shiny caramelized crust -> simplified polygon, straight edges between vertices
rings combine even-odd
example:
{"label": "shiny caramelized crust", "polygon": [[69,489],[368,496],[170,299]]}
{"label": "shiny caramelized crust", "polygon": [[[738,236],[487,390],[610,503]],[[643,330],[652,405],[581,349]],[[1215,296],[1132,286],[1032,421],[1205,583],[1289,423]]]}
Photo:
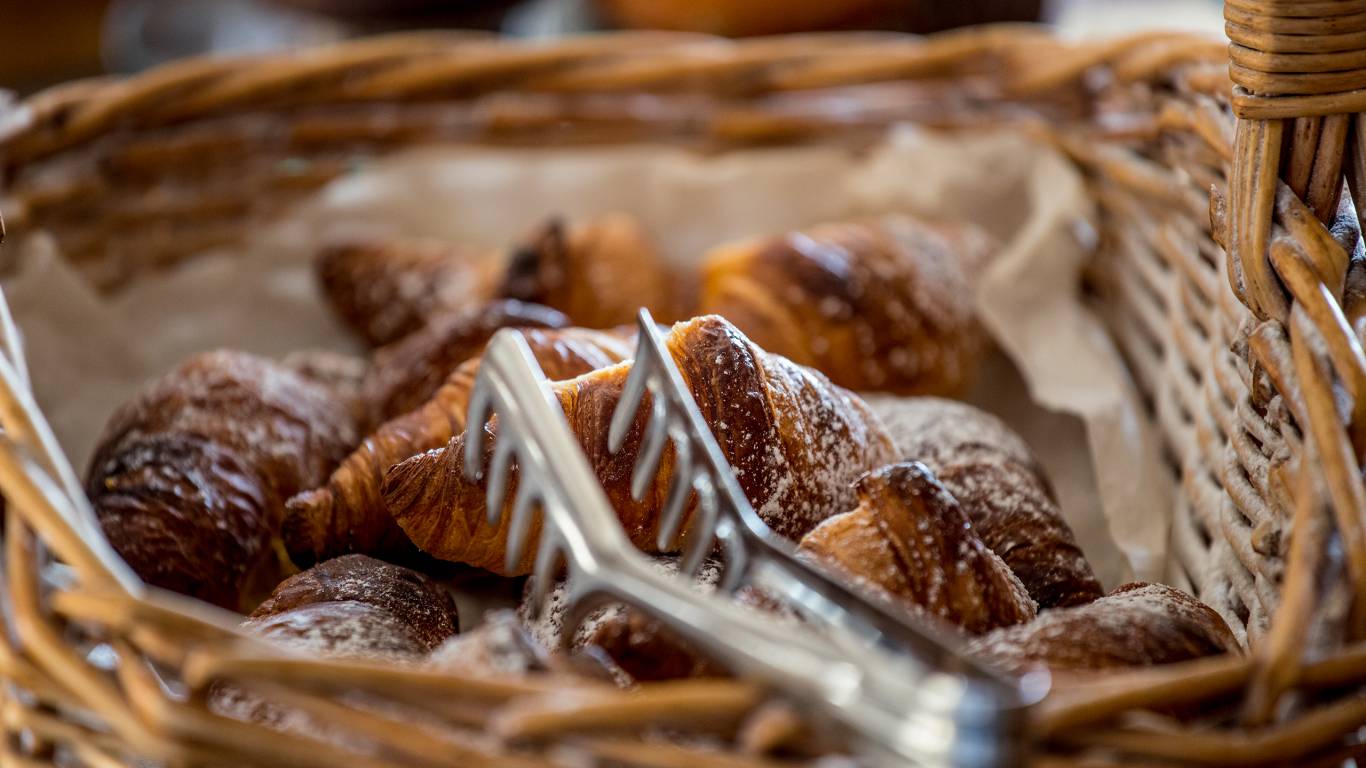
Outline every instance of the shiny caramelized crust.
{"label": "shiny caramelized crust", "polygon": [[502,266],[502,257],[495,252],[467,251],[439,241],[410,240],[370,241],[339,242],[328,246],[318,254],[315,264],[316,273],[325,294],[337,312],[355,332],[374,347],[392,343],[417,330],[439,315],[482,303],[490,295]]}
{"label": "shiny caramelized crust", "polygon": [[605,328],[634,322],[640,306],[648,307],[658,322],[669,322],[680,317],[680,309],[692,304],[688,290],[679,283],[681,276],[672,274],[652,241],[634,218],[617,212],[568,226],[556,218],[536,230],[523,244],[514,249],[500,293],[504,297],[542,304],[563,311],[580,327]]}
{"label": "shiny caramelized crust", "polygon": [[461,312],[443,316],[399,342],[376,351],[371,373],[364,385],[364,396],[369,406],[371,418],[369,424],[376,425],[416,409],[428,400],[459,365],[481,353],[492,336],[502,328],[561,328],[570,326],[569,318],[559,312],[542,306],[514,301],[494,301]]}
{"label": "shiny caramelized crust", "polygon": [[854,510],[827,520],[802,540],[798,551],[833,566],[856,584],[885,592],[891,599],[944,620],[974,635],[1033,619],[1037,609],[1021,584],[1006,566],[975,534],[972,526],[952,496],[923,465],[911,462],[885,466],[857,480],[858,505]]}
{"label": "shiny caramelized crust", "polygon": [[115,413],[99,442],[87,475],[87,489],[104,531],[115,548],[147,582],[233,609],[247,609],[282,576],[277,547],[281,517],[287,497],[321,482],[356,441],[351,415],[329,392],[274,363],[243,353],[223,351],[199,354],[153,383]]}
{"label": "shiny caramelized crust", "polygon": [[[756,510],[778,533],[795,540],[830,515],[853,506],[852,479],[890,460],[893,445],[862,402],[812,371],[760,350],[728,323],[717,317],[704,317],[675,325],[666,342],[703,414]],[[483,481],[473,483],[463,479],[463,434],[443,448],[416,456],[390,469],[384,488],[385,505],[416,545],[438,558],[467,563],[502,573],[515,476],[509,478],[507,508],[497,527],[486,524]],[[621,450],[614,455],[607,450],[608,426],[631,365],[627,362],[555,384],[553,389],[630,539],[645,551],[654,551],[659,514],[672,476],[673,450],[666,449],[654,481],[640,502],[630,498],[630,479],[650,405],[643,404]],[[496,420],[482,427],[490,436],[485,442],[486,462],[497,433]],[[532,545],[512,574],[528,572],[535,549]],[[531,542],[540,534],[538,520],[532,525]]]}
{"label": "shiny caramelized crust", "polygon": [[[384,424],[361,443],[330,476],[324,486],[291,498],[283,527],[284,542],[293,561],[301,566],[349,552],[359,552],[395,559],[414,553],[412,545],[385,508],[380,492],[385,472],[394,464],[422,452],[445,445],[453,436],[463,433],[468,402],[478,368],[478,357],[459,366],[425,404]],[[523,329],[522,334],[549,379],[566,379],[625,360],[634,350],[630,334],[573,329]]]}
{"label": "shiny caramelized crust", "polygon": [[1105,594],[1060,511],[1042,469],[1022,439],[997,418],[969,405],[935,398],[872,398],[869,405],[883,419],[903,458],[924,462],[959,502],[981,539],[1012,569],[1042,609],[1085,604]]}
{"label": "shiny caramelized crust", "polygon": [[1089,671],[1121,667],[1166,664],[1212,655],[1241,652],[1238,643],[1222,618],[1211,608],[1182,591],[1158,584],[1130,583],[1087,605],[1046,611],[1029,624],[999,629],[970,642],[968,651],[1005,669],[1020,671],[1036,665],[1044,665],[1056,671]]}
{"label": "shiny caramelized crust", "polygon": [[459,623],[456,606],[450,594],[426,576],[415,571],[361,555],[346,555],[319,564],[287,579],[278,585],[269,597],[249,617],[254,620],[295,612],[307,606],[352,602],[389,615],[402,624],[425,651],[432,651],[458,632]]}
{"label": "shiny caramelized crust", "polygon": [[985,261],[988,242],[977,230],[959,226],[924,224],[905,217],[886,217],[874,220],[827,224],[801,231],[725,245],[712,250],[703,261],[699,311],[726,316],[763,348],[825,372],[835,383],[857,391],[883,391],[901,394],[955,394],[965,389],[980,357],[981,339],[975,320],[967,270]]}

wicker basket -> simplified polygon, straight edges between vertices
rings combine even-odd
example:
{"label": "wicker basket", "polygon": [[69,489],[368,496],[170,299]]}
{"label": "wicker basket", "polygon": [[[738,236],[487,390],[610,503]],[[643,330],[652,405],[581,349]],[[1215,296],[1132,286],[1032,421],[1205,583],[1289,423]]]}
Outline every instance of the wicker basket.
{"label": "wicker basket", "polygon": [[[731,42],[683,35],[616,35],[533,46],[455,35],[389,37],[290,55],[183,62],[127,80],[80,82],[36,96],[0,122],[2,202],[11,231],[51,230],[70,257],[106,291],[209,245],[230,242],[281,205],[341,173],[354,159],[428,141],[488,144],[664,141],[717,150],[752,144],[872,141],[892,122],[913,120],[955,130],[1007,125],[1054,140],[1086,174],[1103,215],[1103,247],[1092,271],[1109,323],[1160,423],[1183,494],[1174,513],[1175,582],[1195,590],[1247,638],[1250,654],[1119,673],[1056,691],[1035,712],[1029,733],[1038,765],[1181,764],[1337,764],[1361,752],[1366,713],[1366,494],[1360,467],[1366,444],[1366,359],[1357,334],[1366,309],[1366,276],[1355,259],[1356,212],[1338,203],[1344,173],[1356,191],[1366,170],[1366,124],[1345,113],[1365,107],[1366,68],[1366,0],[1228,0],[1230,46],[1164,33],[1098,44],[1067,45],[1032,27],[983,28],[925,39],[880,35],[824,35]],[[87,504],[34,406],[7,318],[8,361],[0,366],[0,482],[9,505],[5,542],[5,643],[0,644],[5,765],[116,764],[144,758],[175,764],[542,765],[556,755],[595,755],[614,765],[776,765],[735,722],[760,710],[761,693],[740,681],[653,684],[628,692],[572,685],[550,674],[512,683],[393,667],[295,657],[237,632],[234,617],[140,585],[98,535]],[[345,740],[276,731],[215,715],[205,703],[211,685],[247,687],[349,734]],[[647,723],[720,736],[723,747],[671,746],[639,736]]]}

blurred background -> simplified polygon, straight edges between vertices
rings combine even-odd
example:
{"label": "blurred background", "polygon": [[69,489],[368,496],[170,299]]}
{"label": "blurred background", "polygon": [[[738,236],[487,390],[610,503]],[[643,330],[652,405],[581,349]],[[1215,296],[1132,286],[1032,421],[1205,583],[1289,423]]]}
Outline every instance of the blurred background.
{"label": "blurred background", "polygon": [[524,37],[542,37],[602,29],[647,28],[687,30],[734,36],[825,30],[875,29],[925,33],[992,21],[1047,21],[1079,34],[1118,33],[1153,26],[1199,29],[1220,35],[1222,24],[1219,0],[46,0],[0,0],[0,87],[23,94],[76,77],[134,72],[172,59],[209,52],[250,52],[301,46],[367,34],[417,28],[471,28]]}

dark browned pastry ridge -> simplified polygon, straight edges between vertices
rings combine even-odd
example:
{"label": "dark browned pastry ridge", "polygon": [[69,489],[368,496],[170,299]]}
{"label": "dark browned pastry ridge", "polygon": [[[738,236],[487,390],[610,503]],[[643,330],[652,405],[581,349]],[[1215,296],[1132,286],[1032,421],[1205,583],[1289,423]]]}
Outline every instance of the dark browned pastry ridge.
{"label": "dark browned pastry ridge", "polygon": [[[423,574],[360,555],[351,555],[327,561],[285,580],[242,624],[243,630],[312,657],[416,664],[457,635],[459,619],[452,598],[442,588]],[[352,735],[339,727],[245,687],[220,682],[210,688],[209,707],[218,714],[290,732],[303,733],[334,743],[345,743]]]}
{"label": "dark browned pastry ridge", "polygon": [[285,568],[277,541],[286,499],[299,491],[319,484],[355,442],[355,430],[346,407],[327,390],[270,361],[244,353],[221,351],[198,355],[143,388],[135,398],[115,412],[97,446],[87,476],[87,490],[104,531],[115,549],[147,582],[233,609],[247,610],[282,577]]}
{"label": "dark browned pastry ridge", "polygon": [[436,241],[415,240],[355,241],[332,243],[320,252],[314,265],[323,291],[344,321],[373,347],[392,343],[416,331],[440,315],[483,303],[491,294],[504,260],[496,251],[472,251]]}
{"label": "dark browned pastry ridge", "polygon": [[669,322],[681,316],[680,309],[691,305],[690,290],[680,283],[683,276],[672,274],[652,241],[634,217],[614,212],[568,226],[555,218],[532,233],[524,243],[514,248],[500,292],[500,296],[546,305],[567,313],[578,326],[604,328],[633,323],[641,306],[648,307],[658,322]]}
{"label": "dark browned pastry ridge", "polygon": [[569,318],[557,311],[543,306],[515,301],[496,301],[476,306],[464,311],[439,317],[417,332],[375,352],[371,373],[364,385],[364,396],[370,407],[370,425],[377,425],[418,408],[432,396],[451,373],[462,363],[480,354],[493,335],[502,328],[565,328],[571,325]]}
{"label": "dark browned pastry ridge", "polygon": [[[761,350],[721,317],[702,317],[675,326],[665,340],[703,414],[756,510],[778,533],[795,540],[830,515],[853,506],[852,479],[890,460],[893,446],[864,404],[817,373]],[[470,482],[463,477],[463,434],[444,447],[413,457],[389,470],[384,487],[385,505],[414,543],[431,555],[503,573],[510,512],[503,514],[497,527],[485,522],[485,482]],[[645,551],[654,551],[659,514],[672,476],[673,449],[666,450],[653,483],[639,502],[630,497],[630,481],[649,407],[642,406],[620,452],[607,451],[607,428],[630,368],[629,361],[553,385],[553,389],[630,539]],[[486,461],[497,438],[497,420],[486,425]],[[528,572],[534,553],[534,545],[512,573]],[[509,480],[508,506],[515,493],[515,473]],[[533,543],[539,534],[539,520],[529,532]]]}
{"label": "dark browned pastry ridge", "polygon": [[937,617],[974,635],[1031,620],[1036,614],[1035,604],[1010,569],[979,538],[954,498],[922,463],[911,462],[888,465],[865,475],[857,481],[858,507],[823,523],[801,540],[799,551],[833,567],[857,586],[877,590],[914,611]]}
{"label": "dark browned pastry ridge", "polygon": [[[414,553],[413,545],[385,508],[381,491],[385,471],[394,464],[422,452],[445,445],[454,436],[464,431],[466,413],[478,368],[478,356],[457,368],[427,402],[405,415],[387,421],[361,443],[333,472],[324,485],[291,498],[283,527],[283,540],[293,561],[301,566],[350,552],[358,552],[400,560]],[[520,331],[548,379],[566,379],[622,361],[631,355],[633,336],[574,328],[562,329],[524,329]]]}
{"label": "dark browned pastry ridge", "polygon": [[1041,608],[1081,605],[1105,594],[1057,505],[1043,470],[1023,440],[1000,420],[970,405],[936,398],[871,398],[868,403],[883,421],[904,458],[925,463],[959,502],[980,537],[1017,575]]}
{"label": "dark browned pastry ridge", "polygon": [[1173,663],[1212,655],[1241,652],[1237,641],[1219,613],[1180,590],[1157,584],[1130,583],[1087,605],[1045,611],[1031,623],[999,629],[971,641],[967,650],[1004,669],[1021,671],[1040,664],[1055,671],[1084,672],[1115,668]]}
{"label": "dark browned pastry ridge", "polygon": [[968,271],[984,261],[990,246],[982,233],[964,226],[926,224],[906,217],[890,216],[873,220],[827,224],[788,234],[752,239],[715,248],[703,259],[699,311],[726,316],[763,348],[825,372],[835,383],[857,391],[883,391],[901,394],[958,394],[967,386],[981,353],[980,332],[975,321]]}
{"label": "dark browned pastry ridge", "polygon": [[[402,626],[397,643],[413,642],[420,653],[431,652],[457,633],[459,628],[458,612],[451,596],[428,577],[418,572],[361,555],[345,555],[316,565],[283,581],[249,617],[249,627],[281,633],[298,629],[327,639],[343,630],[354,630],[369,617],[376,629],[389,630],[395,623]],[[363,642],[378,638],[383,646],[382,632],[363,632],[355,640]],[[329,624],[338,631],[326,633]]]}

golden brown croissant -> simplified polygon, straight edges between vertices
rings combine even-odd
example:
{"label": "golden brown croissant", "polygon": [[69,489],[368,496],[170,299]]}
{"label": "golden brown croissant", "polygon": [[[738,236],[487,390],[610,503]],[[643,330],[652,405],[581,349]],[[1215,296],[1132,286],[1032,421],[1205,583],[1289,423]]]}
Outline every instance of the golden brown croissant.
{"label": "golden brown croissant", "polygon": [[657,321],[669,322],[680,317],[679,310],[692,304],[688,289],[680,283],[682,276],[671,274],[657,249],[638,222],[627,214],[607,214],[569,226],[555,218],[529,236],[525,243],[514,249],[499,295],[504,297],[542,304],[565,312],[578,326],[604,328],[633,323],[641,306],[649,308]]}
{"label": "golden brown croissant", "polygon": [[330,244],[319,253],[314,267],[326,297],[345,322],[372,346],[388,345],[416,331],[437,316],[483,303],[490,297],[503,269],[503,258],[498,252],[463,249],[435,241],[413,240],[378,241],[362,240]]}
{"label": "golden brown croissant", "polygon": [[984,234],[965,227],[925,224],[906,217],[886,217],[874,220],[827,224],[778,236],[764,237],[716,247],[704,257],[698,311],[725,316],[764,348],[826,373],[835,383],[857,391],[884,391],[902,394],[955,394],[967,387],[982,349],[967,271],[983,261],[988,247]]}
{"label": "golden brown croissant", "polygon": [[370,426],[409,412],[425,403],[459,365],[481,353],[492,336],[503,328],[561,328],[570,326],[570,320],[562,313],[542,306],[515,301],[494,301],[435,319],[421,330],[375,352],[371,372],[364,385],[363,396],[369,406],[371,417]]}
{"label": "golden brown croissant", "polygon": [[[892,445],[863,402],[817,373],[759,349],[728,322],[716,317],[704,317],[675,325],[665,340],[700,409],[758,514],[781,535],[796,539],[830,515],[853,506],[852,479],[889,461]],[[468,563],[503,574],[510,512],[503,514],[497,527],[485,522],[485,483],[466,481],[462,470],[464,435],[442,448],[416,456],[392,468],[385,480],[384,499],[390,512],[417,546],[438,558]],[[554,391],[632,542],[653,552],[661,507],[672,475],[673,451],[666,450],[652,485],[641,502],[630,498],[630,478],[650,406],[642,406],[622,449],[614,455],[607,450],[607,428],[630,368],[627,362],[553,385]],[[530,548],[512,574],[529,571],[535,547]],[[484,446],[490,454],[497,431],[496,420],[482,427],[490,435]],[[510,478],[507,505],[515,492],[515,478]],[[530,530],[531,542],[539,535],[539,520]]]}
{"label": "golden brown croissant", "polygon": [[[326,485],[291,498],[283,525],[284,544],[295,563],[302,566],[349,552],[360,552],[393,559],[412,553],[412,545],[386,510],[380,492],[385,472],[395,463],[447,443],[454,436],[463,432],[469,397],[477,374],[478,357],[463,363],[425,404],[384,424],[361,443],[328,478]],[[553,380],[566,379],[620,362],[633,354],[633,343],[619,334],[575,328],[563,329],[522,329],[522,334],[547,376]]]}
{"label": "golden brown croissant", "polygon": [[1022,439],[997,418],[969,405],[936,398],[874,398],[868,403],[882,419],[904,458],[924,462],[959,502],[981,539],[1012,569],[1041,608],[1081,605],[1105,594],[1060,511],[1041,467]]}
{"label": "golden brown croissant", "polygon": [[346,555],[319,564],[283,581],[251,615],[244,626],[260,634],[327,655],[365,655],[417,657],[435,650],[459,631],[457,608],[450,594],[422,573],[360,555]]}
{"label": "golden brown croissant", "polygon": [[1015,575],[978,537],[955,500],[924,465],[914,462],[887,465],[860,478],[855,486],[860,500],[856,509],[827,520],[801,540],[799,552],[830,565],[856,583],[879,591],[914,610],[935,616],[974,634],[1027,621],[1035,617],[1036,607]]}
{"label": "golden brown croissant", "polygon": [[1044,611],[1031,623],[999,629],[975,639],[968,645],[968,651],[1008,670],[1019,671],[1042,664],[1056,671],[1080,672],[1118,667],[1166,664],[1212,655],[1241,652],[1235,637],[1217,612],[1184,592],[1163,585],[1130,583],[1087,605]]}
{"label": "golden brown croissant", "polygon": [[281,578],[284,567],[278,545],[279,527],[286,499],[301,490],[318,485],[355,442],[355,430],[346,408],[325,389],[272,362],[241,352],[221,351],[198,355],[149,385],[113,415],[97,447],[87,474],[87,491],[108,539],[134,570],[148,582],[233,609],[246,610]]}

